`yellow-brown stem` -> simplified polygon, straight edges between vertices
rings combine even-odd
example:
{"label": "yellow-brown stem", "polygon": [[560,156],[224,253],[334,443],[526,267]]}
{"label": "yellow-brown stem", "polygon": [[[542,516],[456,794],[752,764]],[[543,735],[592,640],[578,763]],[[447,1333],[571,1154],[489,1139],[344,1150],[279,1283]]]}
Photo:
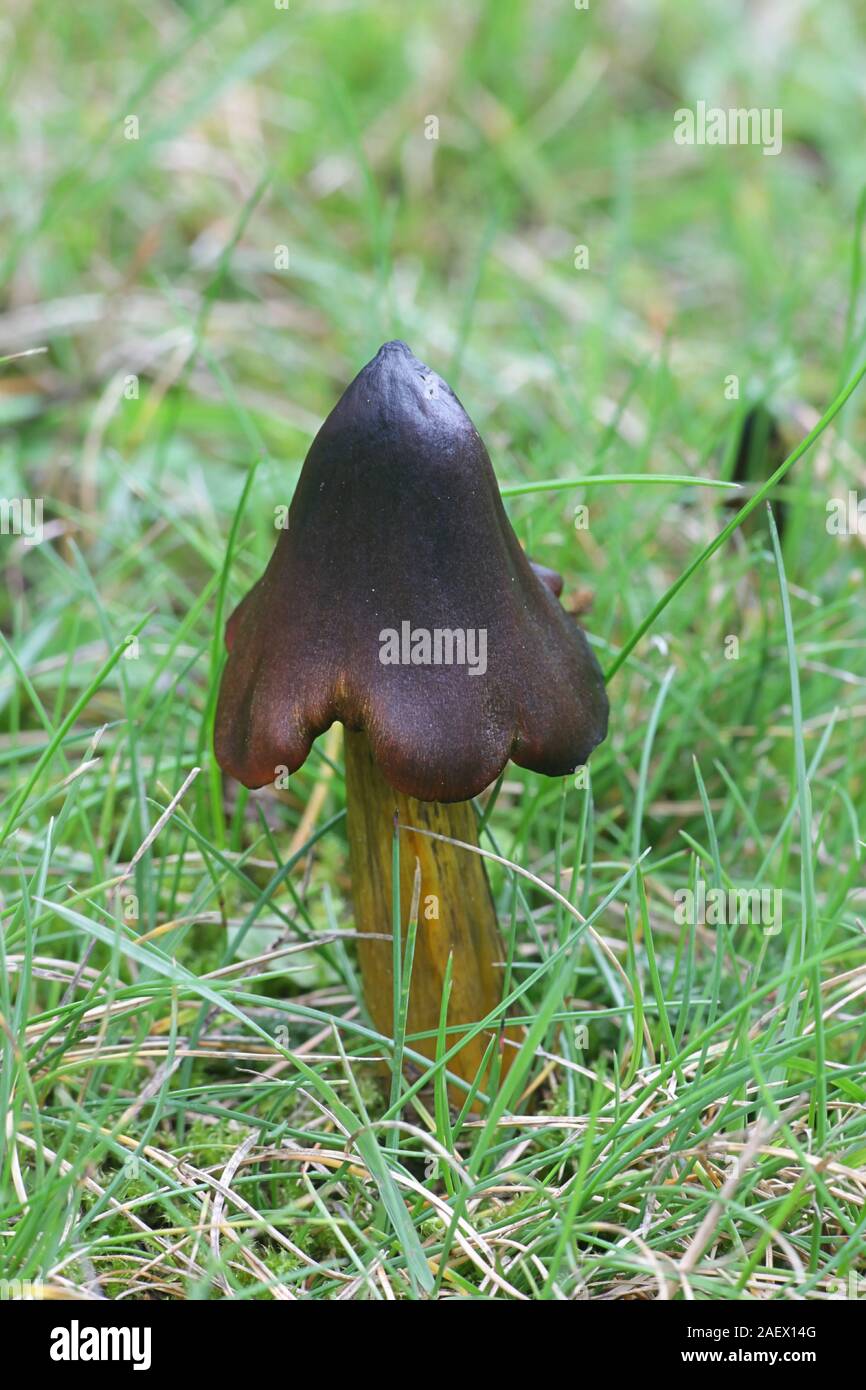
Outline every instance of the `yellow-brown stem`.
{"label": "yellow-brown stem", "polygon": [[[408,831],[400,831],[400,917],[404,944],[410,913],[417,860],[421,874],[420,904],[407,1019],[408,1033],[438,1029],[443,985],[449,954],[453,957],[451,990],[447,1021],[449,1028],[480,1021],[496,1007],[502,996],[504,952],[482,858],[470,851]],[[366,1001],[377,1030],[393,1037],[392,852],[395,813],[400,824],[428,830],[474,845],[478,844],[474,812],[470,803],[445,804],[419,801],[398,792],[387,783],[375,763],[366,734],[346,730],[345,749],[350,860],[357,930],[362,933],[359,952]],[[450,1070],[472,1083],[495,1030],[485,1030],[466,1043],[449,1063]],[[436,1037],[409,1043],[410,1048],[434,1058]],[[504,1043],[500,1075],[504,1075],[515,1049]],[[449,1048],[460,1034],[448,1033]],[[364,940],[371,932],[387,938]],[[516,1029],[510,1028],[507,1035],[517,1038]]]}

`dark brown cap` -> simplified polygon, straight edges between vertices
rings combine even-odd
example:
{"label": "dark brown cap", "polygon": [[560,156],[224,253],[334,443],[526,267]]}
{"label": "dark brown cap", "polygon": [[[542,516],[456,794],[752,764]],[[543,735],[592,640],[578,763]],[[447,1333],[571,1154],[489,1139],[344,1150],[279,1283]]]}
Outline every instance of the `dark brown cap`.
{"label": "dark brown cap", "polygon": [[494,781],[508,760],[549,775],[565,775],[584,762],[607,733],[608,704],[600,668],[582,632],[557,601],[555,574],[527,560],[508,521],[485,446],[456,395],[398,340],[384,345],[353,381],[319,431],[304,463],[288,519],[266,571],[229,620],[225,634],[229,653],[218,701],[214,744],[220,766],[251,788],[271,782],[281,766],[292,772],[304,763],[313,740],[336,720],[367,733],[376,761],[393,787],[420,800],[465,801]]}

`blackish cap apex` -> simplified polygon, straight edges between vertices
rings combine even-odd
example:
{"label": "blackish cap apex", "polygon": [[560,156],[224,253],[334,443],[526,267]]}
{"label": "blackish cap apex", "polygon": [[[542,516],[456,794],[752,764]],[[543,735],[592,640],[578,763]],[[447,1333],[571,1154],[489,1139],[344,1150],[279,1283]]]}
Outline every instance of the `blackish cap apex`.
{"label": "blackish cap apex", "polygon": [[336,720],[367,733],[377,762],[393,787],[422,800],[465,801],[493,781],[509,760],[550,775],[564,775],[585,761],[606,733],[608,707],[602,675],[584,635],[557,601],[555,574],[536,575],[509,524],[484,444],[460,402],[443,379],[415,358],[404,342],[387,342],[351,383],[317,434],[304,464],[284,531],[265,573],[228,622],[229,654],[219,697],[214,744],[220,765],[250,787],[272,782],[279,767],[294,771],[305,761],[313,739]]}

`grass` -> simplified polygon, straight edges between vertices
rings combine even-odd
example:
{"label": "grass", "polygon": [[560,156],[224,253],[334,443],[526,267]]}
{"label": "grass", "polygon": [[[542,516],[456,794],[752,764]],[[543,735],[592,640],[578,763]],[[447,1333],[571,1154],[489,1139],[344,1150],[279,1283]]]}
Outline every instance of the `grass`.
{"label": "grass", "polygon": [[[3,534],[0,681],[1,1136],[0,1279],[56,1293],[127,1298],[828,1299],[866,1279],[866,944],[863,921],[865,647],[862,536],[829,531],[827,506],[862,484],[864,336],[860,117],[864,40],[840,3],[757,10],[656,0],[628,14],[512,0],[407,11],[396,4],[249,6],[205,2],[58,8],[39,0],[5,14],[0,118],[0,497],[45,499],[42,543]],[[612,725],[584,787],[511,768],[479,805],[482,843],[508,949],[502,1010],[526,1025],[526,1041],[501,1090],[482,1109],[449,1109],[445,1014],[435,1063],[414,1083],[375,1064],[395,1049],[366,1019],[355,960],[339,731],[323,738],[287,790],[251,794],[222,778],[210,751],[224,618],[262,569],[312,435],[344,384],[385,339],[399,335],[454,384],[488,443],[516,531],[534,558],[561,570],[609,679]],[[783,108],[784,151],[673,143],[673,111],[697,102]],[[778,892],[779,920],[728,925],[681,908],[700,880],[708,889]],[[743,422],[760,402],[779,434],[743,468]]]}

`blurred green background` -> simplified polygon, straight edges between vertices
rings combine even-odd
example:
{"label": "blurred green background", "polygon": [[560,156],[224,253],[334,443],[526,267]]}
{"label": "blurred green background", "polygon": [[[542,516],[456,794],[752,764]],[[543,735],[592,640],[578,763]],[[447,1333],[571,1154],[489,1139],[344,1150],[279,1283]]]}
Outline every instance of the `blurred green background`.
{"label": "blurred green background", "polygon": [[[169,504],[174,514],[159,550],[178,546],[180,516],[211,528],[236,498],[239,475],[253,456],[268,456],[256,479],[251,516],[267,518],[274,495],[288,496],[311,434],[344,383],[387,337],[400,336],[454,383],[488,442],[501,481],[623,471],[718,471],[717,457],[745,404],[769,395],[797,437],[831,396],[851,359],[846,327],[852,237],[861,173],[863,34],[847,6],[774,3],[731,5],[513,3],[462,5],[306,5],[293,0],[285,11],[270,4],[9,5],[3,21],[1,351],[50,350],[3,373],[1,478],[6,495],[43,493],[99,563],[131,537],[109,524],[120,510],[138,535]],[[648,528],[674,521],[667,541],[678,551],[687,522],[667,494],[620,492],[602,496],[581,556],[567,530],[553,564],[630,573],[596,626],[610,638],[645,609],[645,576],[632,559]],[[673,140],[673,111],[698,102],[783,108],[784,151],[773,159],[754,147],[678,147]],[[552,518],[526,502],[514,508],[526,539]],[[797,537],[804,568],[820,539],[805,522]],[[170,557],[181,581],[195,583],[195,555]],[[724,396],[731,374],[739,379],[740,404]],[[647,507],[637,528],[628,524],[632,507]],[[586,247],[587,268],[575,268],[576,247]],[[557,534],[535,542],[557,551]]]}

